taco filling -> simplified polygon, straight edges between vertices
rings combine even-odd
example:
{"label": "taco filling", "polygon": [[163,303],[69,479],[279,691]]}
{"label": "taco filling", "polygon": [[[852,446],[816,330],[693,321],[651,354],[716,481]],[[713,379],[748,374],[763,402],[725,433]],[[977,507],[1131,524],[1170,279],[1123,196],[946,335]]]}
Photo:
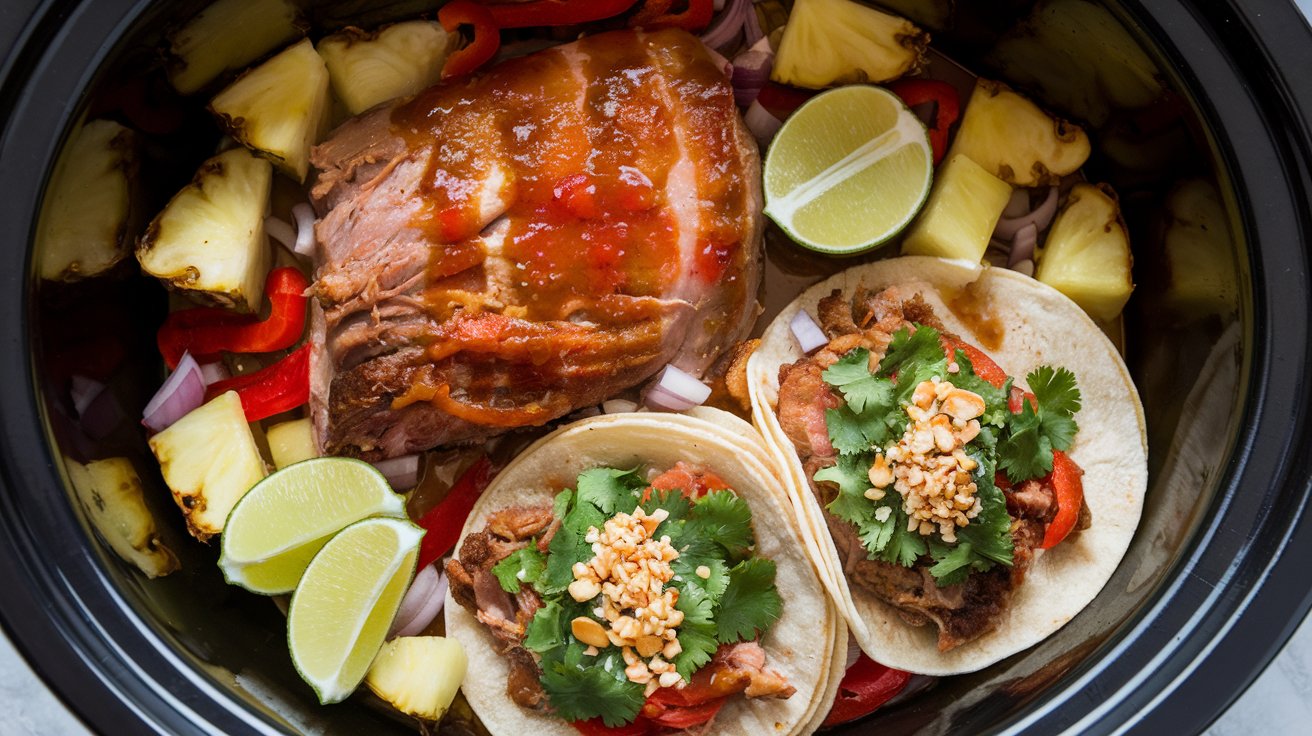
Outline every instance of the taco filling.
{"label": "taco filling", "polygon": [[552,505],[509,507],[489,515],[485,527],[464,537],[459,556],[447,563],[452,596],[481,622],[497,641],[498,654],[510,662],[506,693],[520,707],[548,710],[588,732],[632,723],[642,734],[675,731],[708,725],[729,698],[789,698],[795,689],[766,663],[766,653],[758,641],[782,614],[782,600],[775,586],[776,563],[756,555],[751,507],[715,475],[680,463],[648,480],[645,472],[598,467],[579,474],[575,488],[559,491]]}
{"label": "taco filling", "polygon": [[860,289],[849,299],[838,289],[818,303],[819,323],[829,342],[812,355],[780,367],[777,413],[780,425],[792,443],[821,505],[847,580],[894,607],[912,625],[936,624],[939,651],[949,651],[997,628],[1038,550],[1052,547],[1092,522],[1083,498],[1080,469],[1065,453],[1074,439],[1081,396],[1072,371],[1041,366],[1026,376],[1027,392],[984,353],[946,330],[919,293],[905,300],[893,286],[878,293]]}

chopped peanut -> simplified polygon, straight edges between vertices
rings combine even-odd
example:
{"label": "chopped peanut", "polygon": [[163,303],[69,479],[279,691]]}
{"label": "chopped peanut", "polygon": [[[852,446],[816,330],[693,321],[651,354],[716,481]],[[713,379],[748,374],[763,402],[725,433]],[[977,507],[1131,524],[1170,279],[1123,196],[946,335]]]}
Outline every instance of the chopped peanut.
{"label": "chopped peanut", "polygon": [[608,647],[610,643],[605,629],[596,621],[583,615],[572,620],[571,629],[574,637],[585,644],[600,648]]}

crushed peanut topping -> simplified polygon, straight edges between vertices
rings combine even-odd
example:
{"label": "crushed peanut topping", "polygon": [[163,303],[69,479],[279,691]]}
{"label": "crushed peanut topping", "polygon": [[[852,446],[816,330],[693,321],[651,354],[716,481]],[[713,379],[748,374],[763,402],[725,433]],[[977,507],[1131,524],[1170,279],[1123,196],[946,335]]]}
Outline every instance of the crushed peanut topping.
{"label": "crushed peanut topping", "polygon": [[571,622],[573,633],[583,643],[603,649],[609,646],[621,646],[628,680],[647,686],[649,693],[659,687],[682,687],[686,684],[677,673],[671,660],[682,651],[677,639],[677,629],[685,615],[676,608],[678,589],[664,586],[675,576],[670,563],[679,556],[666,535],[658,539],[651,537],[659,524],[668,518],[668,511],[659,508],[649,516],[639,507],[631,514],[619,513],[605,523],[602,530],[590,527],[584,539],[592,545],[594,557],[573,567],[574,582],[569,585],[568,592],[578,603],[587,602],[600,595],[600,603],[592,610],[608,624],[608,628],[593,619],[580,617]]}
{"label": "crushed peanut topping", "polygon": [[911,421],[901,439],[885,452],[877,454],[868,475],[874,488],[865,491],[866,498],[877,501],[883,499],[890,485],[901,495],[908,520],[908,530],[927,536],[938,530],[944,543],[956,542],[956,528],[965,526],[982,511],[981,501],[976,495],[977,487],[970,475],[979,465],[963,449],[981,430],[978,419],[986,411],[983,397],[935,377],[918,385],[906,410]]}

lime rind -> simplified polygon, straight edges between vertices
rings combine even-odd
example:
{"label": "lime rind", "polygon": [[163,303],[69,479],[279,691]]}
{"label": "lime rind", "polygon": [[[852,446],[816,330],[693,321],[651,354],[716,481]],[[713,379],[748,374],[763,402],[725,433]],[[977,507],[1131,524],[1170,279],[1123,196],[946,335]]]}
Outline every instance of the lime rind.
{"label": "lime rind", "polygon": [[[785,122],[767,152],[764,173],[766,205],[764,211],[790,238],[809,249],[831,255],[855,255],[885,244],[907,228],[928,200],[933,182],[933,156],[925,126],[898,97],[885,89],[867,85],[853,85],[824,92],[808,101]],[[917,193],[905,199],[899,212],[890,215],[870,206],[870,200],[842,190],[844,183],[853,181],[908,149],[914,152],[914,170],[898,175],[894,185]],[[814,159],[800,166],[798,145],[833,148],[835,140],[843,138],[843,131],[871,125],[880,112],[886,116],[889,109],[895,117],[881,130],[817,171]],[[811,224],[798,216],[809,206],[834,194],[841,195],[842,202],[828,202],[821,212],[812,213]],[[822,240],[809,233],[817,221],[834,225]],[[806,169],[804,182],[791,182],[785,191],[780,191],[781,179],[797,178],[797,170]],[[816,136],[813,131],[801,131],[798,126],[819,126],[836,135]],[[854,232],[845,237],[834,234],[845,226]],[[871,227],[871,216],[885,219]],[[877,189],[865,196],[878,196]]]}
{"label": "lime rind", "polygon": [[370,464],[354,459],[325,457],[305,460],[277,471],[254,486],[229,513],[221,543],[220,567],[228,582],[261,594],[271,595],[291,592],[309,561],[333,535],[354,522],[375,516],[405,518],[405,499],[393,491],[383,475]]}
{"label": "lime rind", "polygon": [[288,645],[294,667],[324,705],[342,701],[358,688],[383,643],[415,571],[419,545],[426,532],[409,521],[380,517],[355,522],[334,536],[314,557],[293,594],[288,611]]}

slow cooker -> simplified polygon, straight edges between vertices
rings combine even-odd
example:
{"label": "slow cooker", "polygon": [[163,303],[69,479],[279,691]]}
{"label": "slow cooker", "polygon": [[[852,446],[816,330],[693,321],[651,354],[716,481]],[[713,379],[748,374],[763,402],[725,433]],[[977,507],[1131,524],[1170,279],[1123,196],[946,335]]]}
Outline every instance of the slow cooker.
{"label": "slow cooker", "polygon": [[[1149,418],[1150,481],[1144,518],[1126,558],[1096,602],[1045,643],[976,674],[951,678],[848,729],[853,732],[911,733],[1200,732],[1254,680],[1312,606],[1307,560],[1312,559],[1312,522],[1304,511],[1309,499],[1309,244],[1312,234],[1312,29],[1289,0],[1149,0],[1087,4],[1137,46],[1171,101],[1152,116],[1118,115],[1106,81],[1117,58],[1080,58],[1067,88],[996,51],[1048,4],[959,0],[924,4],[951,9],[951,22],[935,32],[935,47],[973,71],[1001,77],[1076,118],[1094,99],[1113,102],[1106,118],[1090,121],[1097,152],[1086,171],[1118,187],[1135,247],[1137,290],[1124,319],[1124,346]],[[18,648],[73,711],[100,733],[405,733],[409,727],[357,702],[321,708],[290,666],[280,613],[265,601],[224,585],[211,548],[181,541],[181,521],[170,514],[184,566],[176,575],[149,582],[98,544],[70,497],[61,457],[91,451],[58,429],[50,360],[66,336],[113,335],[129,356],[114,381],[119,400],[137,410],[158,384],[161,368],[151,346],[166,303],[163,291],[129,279],[59,289],[40,283],[30,249],[45,184],[67,132],[110,85],[148,67],[163,30],[205,5],[195,0],[7,0],[0,12],[0,214],[4,281],[0,314],[0,478],[0,620]],[[1167,240],[1166,200],[1185,182],[1202,182],[1215,192],[1206,258]],[[312,22],[327,29],[433,12],[429,2],[328,0],[308,5]],[[143,455],[141,438],[112,452]]]}

